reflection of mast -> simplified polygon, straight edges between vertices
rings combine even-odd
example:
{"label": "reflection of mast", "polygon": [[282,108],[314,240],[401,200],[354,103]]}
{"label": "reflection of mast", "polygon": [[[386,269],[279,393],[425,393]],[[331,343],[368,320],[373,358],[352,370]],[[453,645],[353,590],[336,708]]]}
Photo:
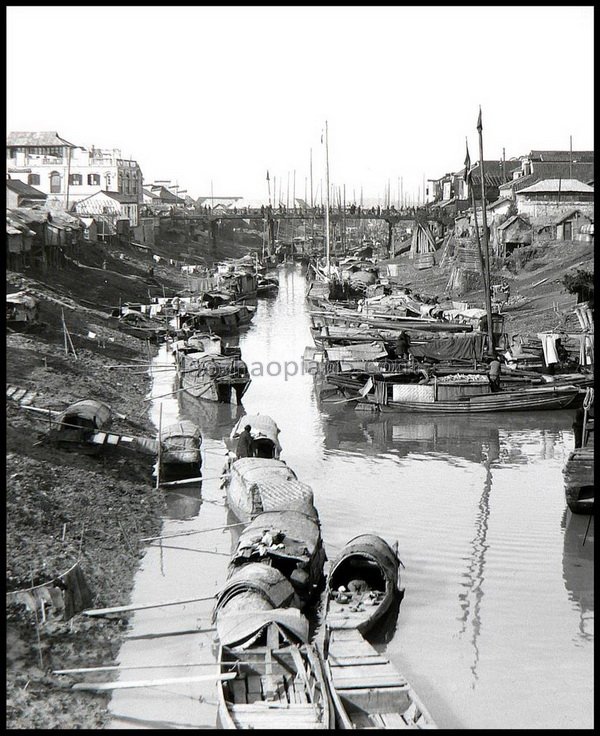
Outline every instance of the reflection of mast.
{"label": "reflection of mast", "polygon": [[594,542],[593,525],[590,529],[589,524],[593,524],[593,517],[583,514],[572,514],[566,506],[561,521],[561,528],[564,534],[563,553],[563,578],[568,597],[577,609],[579,613],[578,635],[584,640],[593,641],[594,602]]}
{"label": "reflection of mast", "polygon": [[474,651],[474,659],[471,669],[474,679],[477,680],[477,667],[479,660],[478,640],[481,628],[481,606],[484,592],[482,587],[484,578],[485,555],[488,548],[487,538],[489,519],[489,503],[492,484],[491,466],[492,460],[488,447],[488,454],[485,460],[486,475],[483,492],[479,502],[475,536],[471,541],[472,555],[467,574],[467,590],[458,596],[463,613],[461,619],[463,623],[461,633],[466,631],[468,621],[471,616],[472,628],[472,635],[471,640]]}

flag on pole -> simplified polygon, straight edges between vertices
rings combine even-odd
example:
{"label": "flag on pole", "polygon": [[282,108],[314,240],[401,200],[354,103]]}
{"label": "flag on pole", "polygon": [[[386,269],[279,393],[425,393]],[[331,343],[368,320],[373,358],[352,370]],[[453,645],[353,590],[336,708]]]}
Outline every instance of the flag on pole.
{"label": "flag on pole", "polygon": [[267,169],[266,180],[269,181],[270,181],[269,171]]}
{"label": "flag on pole", "polygon": [[482,130],[482,115],[481,106],[479,109],[479,113],[477,123],[477,128],[478,132],[481,132]]}
{"label": "flag on pole", "polygon": [[468,143],[466,140],[466,155],[464,163],[465,167],[464,180],[468,185],[470,178],[470,173],[471,163],[470,156],[468,148]]}

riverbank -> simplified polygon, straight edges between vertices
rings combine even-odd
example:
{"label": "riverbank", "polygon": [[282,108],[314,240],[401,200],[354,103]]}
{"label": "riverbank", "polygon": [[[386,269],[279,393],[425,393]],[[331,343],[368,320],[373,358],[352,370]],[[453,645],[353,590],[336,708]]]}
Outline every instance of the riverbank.
{"label": "riverbank", "polygon": [[[159,532],[164,501],[163,493],[155,490],[152,475],[153,457],[114,447],[93,456],[64,451],[47,442],[45,419],[7,398],[7,591],[18,591],[49,581],[68,570],[78,559],[95,607],[127,604],[142,551],[138,539]],[[106,402],[121,417],[111,424],[111,431],[132,435],[156,436],[145,399],[150,387],[149,374],[111,366],[145,364],[157,348],[117,330],[108,318],[110,308],[126,300],[148,302],[148,291],[157,295],[186,286],[175,268],[155,268],[155,283],[146,282],[147,264],[130,251],[123,258],[102,252],[101,248],[82,255],[81,261],[47,273],[7,274],[7,291],[26,288],[39,297],[41,326],[27,333],[7,332],[7,383],[33,391],[32,406],[59,410],[80,399],[91,398]],[[106,722],[108,695],[71,692],[72,677],[52,675],[53,670],[113,664],[127,621],[127,615],[104,620],[76,616],[68,622],[54,619],[50,608],[47,621],[38,627],[34,614],[9,594],[7,601],[7,728],[102,728]],[[64,353],[63,313],[77,355]],[[102,260],[108,260],[107,270],[101,268]]]}

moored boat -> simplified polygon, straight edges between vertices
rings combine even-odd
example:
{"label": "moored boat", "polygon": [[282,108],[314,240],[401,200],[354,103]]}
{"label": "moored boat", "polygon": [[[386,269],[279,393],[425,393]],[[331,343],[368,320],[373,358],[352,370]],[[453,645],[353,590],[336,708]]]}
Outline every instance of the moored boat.
{"label": "moored boat", "polygon": [[313,504],[313,492],[310,486],[300,482],[292,469],[281,460],[266,458],[240,458],[232,463],[229,468],[229,476],[225,482],[227,504],[235,516],[241,521],[249,521],[259,514],[268,511],[296,510],[316,517],[316,511]]}
{"label": "moored boat", "polygon": [[78,450],[88,454],[96,454],[102,450],[102,444],[95,444],[92,440],[94,434],[109,427],[112,416],[110,407],[106,403],[91,399],[84,399],[74,403],[53,418],[53,425],[49,434],[49,439],[55,442],[64,449]]}
{"label": "moored boat", "polygon": [[[579,385],[558,383],[492,392],[488,380],[443,382],[435,379],[424,383],[407,383],[405,375],[399,374],[384,377],[371,376],[360,391],[355,393],[352,398],[385,412],[391,411],[448,414],[552,410],[576,408],[582,404],[585,391]],[[328,382],[336,383],[343,379],[343,375],[328,377]]]}
{"label": "moored boat", "polygon": [[247,366],[242,359],[238,348],[226,350],[222,345],[221,339],[214,335],[198,334],[189,338],[184,348],[180,349],[180,340],[176,345],[176,361],[179,378],[179,388],[185,391],[196,398],[225,403],[232,403],[232,388],[239,404],[251,381]]}
{"label": "moored boat", "polygon": [[324,668],[335,711],[337,728],[346,729],[387,729],[414,728],[421,729],[438,728],[432,717],[410,684],[388,659],[371,646],[356,629],[327,629],[324,645]]}
{"label": "moored boat", "polygon": [[590,387],[586,389],[583,407],[576,414],[574,425],[576,440],[576,448],[570,453],[563,471],[564,475],[566,501],[571,512],[578,514],[593,514],[594,506],[594,417],[593,411],[594,389]]}
{"label": "moored boat", "polygon": [[218,681],[218,701],[217,726],[224,729],[330,729],[334,727],[334,714],[321,661],[315,648],[308,641],[308,623],[297,609],[276,609],[271,611],[245,612],[246,630],[256,629],[250,636],[251,646],[240,640],[237,647],[221,644],[219,651],[221,674],[236,673],[236,678]]}
{"label": "moored boat", "polygon": [[202,464],[201,446],[202,438],[200,430],[195,424],[188,420],[182,420],[161,430],[160,439],[161,444],[160,463],[160,481],[170,481],[199,476]]}
{"label": "moored boat", "polygon": [[253,456],[261,458],[273,458],[278,459],[281,452],[281,446],[278,439],[280,431],[276,423],[270,416],[266,415],[257,414],[242,416],[231,431],[229,439],[226,443],[230,452],[235,453],[236,442],[242,432],[248,424],[251,428]]}
{"label": "moored boat", "polygon": [[245,304],[225,305],[213,309],[205,308],[199,308],[188,305],[186,314],[180,317],[180,325],[187,324],[193,329],[211,332],[221,335],[236,333],[241,327],[250,323],[254,316],[256,308]]}
{"label": "moored boat", "polygon": [[326,591],[326,624],[333,629],[356,629],[363,634],[370,630],[381,620],[399,593],[400,586],[399,561],[396,542],[393,548],[379,536],[372,534],[362,534],[350,540],[331,564],[328,576]]}
{"label": "moored boat", "polygon": [[314,598],[323,580],[323,569],[326,558],[318,518],[314,515],[292,510],[263,512],[255,517],[242,531],[230,562],[229,569],[231,573],[237,568],[252,562],[260,562],[279,569],[291,583],[304,605]]}

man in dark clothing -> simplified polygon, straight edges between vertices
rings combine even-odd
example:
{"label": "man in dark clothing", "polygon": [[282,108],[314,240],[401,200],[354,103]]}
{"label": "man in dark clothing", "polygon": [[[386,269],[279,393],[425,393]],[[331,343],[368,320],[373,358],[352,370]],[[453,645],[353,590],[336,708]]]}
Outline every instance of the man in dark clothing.
{"label": "man in dark clothing", "polygon": [[251,425],[246,425],[243,432],[241,433],[237,443],[236,452],[238,458],[247,457],[253,457],[253,440],[251,434]]}
{"label": "man in dark clothing", "polygon": [[396,346],[396,353],[398,358],[409,358],[409,351],[408,349],[410,341],[409,337],[405,331],[401,331],[397,339]]}
{"label": "man in dark clothing", "polygon": [[495,358],[490,362],[489,369],[489,380],[491,387],[492,392],[496,392],[500,391],[500,379],[501,365],[499,361]]}

